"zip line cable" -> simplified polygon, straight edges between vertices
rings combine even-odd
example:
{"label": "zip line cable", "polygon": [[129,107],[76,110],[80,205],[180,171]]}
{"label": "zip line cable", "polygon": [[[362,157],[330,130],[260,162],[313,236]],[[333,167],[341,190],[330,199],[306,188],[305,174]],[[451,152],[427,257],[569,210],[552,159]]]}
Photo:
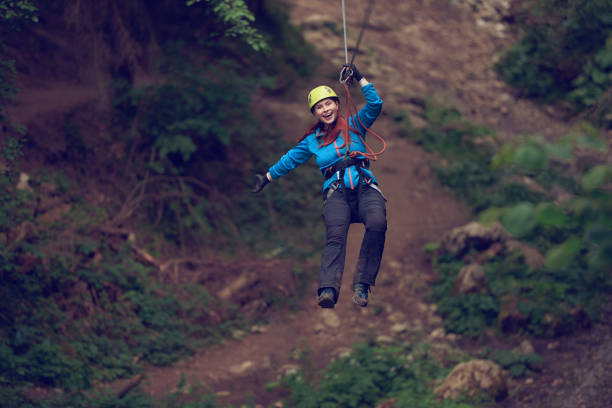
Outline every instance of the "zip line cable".
{"label": "zip line cable", "polygon": [[[349,67],[344,66],[340,74],[340,82],[344,85],[346,97],[347,118],[351,117],[354,113],[356,119],[366,131],[374,136],[382,143],[382,147],[380,151],[376,152],[367,144],[361,132],[357,132],[361,141],[366,148],[366,152],[355,151],[349,152],[350,138],[348,119],[345,131],[347,139],[347,156],[355,157],[360,154],[370,160],[375,161],[386,149],[386,142],[381,136],[374,132],[364,125],[359,117],[357,109],[349,90],[349,85],[352,80],[352,72]],[[371,0],[368,5],[361,28],[357,43],[351,61],[352,64],[357,54],[364,30],[373,8],[374,1]],[[345,64],[348,65],[347,31],[345,5],[345,1],[342,0],[342,8],[345,55]]]}
{"label": "zip line cable", "polygon": [[345,0],[342,0],[342,13],[343,23],[344,41],[345,61],[346,64],[348,64],[348,55],[347,38],[346,21]]}

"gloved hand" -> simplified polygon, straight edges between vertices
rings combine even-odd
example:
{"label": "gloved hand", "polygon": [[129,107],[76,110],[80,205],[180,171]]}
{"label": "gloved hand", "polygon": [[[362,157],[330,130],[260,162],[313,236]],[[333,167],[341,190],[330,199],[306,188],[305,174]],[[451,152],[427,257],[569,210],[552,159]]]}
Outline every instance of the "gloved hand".
{"label": "gloved hand", "polygon": [[350,72],[350,76],[356,80],[356,81],[360,81],[363,77],[362,75],[354,64],[349,64],[347,63],[343,65],[343,71]]}
{"label": "gloved hand", "polygon": [[267,176],[266,174],[256,174],[255,177],[255,184],[252,190],[252,193],[258,193],[262,191],[266,185],[270,183],[270,181]]}

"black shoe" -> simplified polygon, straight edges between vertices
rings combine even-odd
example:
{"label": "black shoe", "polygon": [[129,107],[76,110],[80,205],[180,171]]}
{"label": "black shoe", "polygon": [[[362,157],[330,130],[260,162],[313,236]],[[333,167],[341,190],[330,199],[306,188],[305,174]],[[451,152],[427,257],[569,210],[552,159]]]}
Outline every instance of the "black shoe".
{"label": "black shoe", "polygon": [[353,302],[358,305],[362,307],[363,307],[367,306],[368,302],[368,297],[369,285],[360,283],[355,285],[354,290],[354,294],[352,298]]}
{"label": "black shoe", "polygon": [[325,288],[323,289],[322,289],[318,297],[318,305],[323,308],[334,308],[335,304],[335,293],[333,288]]}

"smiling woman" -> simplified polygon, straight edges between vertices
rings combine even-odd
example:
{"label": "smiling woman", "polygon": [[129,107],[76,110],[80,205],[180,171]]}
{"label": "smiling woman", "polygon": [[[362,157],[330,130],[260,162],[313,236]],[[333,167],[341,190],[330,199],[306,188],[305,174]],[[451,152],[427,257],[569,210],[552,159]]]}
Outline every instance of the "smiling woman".
{"label": "smiling woman", "polygon": [[347,233],[351,223],[364,223],[365,232],[353,281],[353,302],[362,307],[367,305],[370,287],[374,285],[380,267],[387,229],[386,212],[386,201],[369,166],[368,149],[365,140],[366,133],[381,112],[382,102],[375,88],[364,78],[353,64],[343,66],[343,72],[350,72],[347,82],[358,81],[367,103],[358,113],[346,119],[340,115],[340,103],[337,94],[328,86],[315,87],[308,95],[308,105],[317,122],[299,140],[297,145],[291,149],[265,174],[257,174],[253,193],[259,193],[271,181],[285,175],[314,156],[323,176],[323,196],[324,200],[322,212],[326,227],[326,243],[323,252],[319,279],[318,304],[324,308],[334,308],[338,298],[345,261]]}
{"label": "smiling woman", "polygon": [[326,131],[336,120],[338,112],[339,107],[339,103],[337,98],[327,98],[322,101],[318,103],[314,106],[312,110],[315,116],[323,124]]}

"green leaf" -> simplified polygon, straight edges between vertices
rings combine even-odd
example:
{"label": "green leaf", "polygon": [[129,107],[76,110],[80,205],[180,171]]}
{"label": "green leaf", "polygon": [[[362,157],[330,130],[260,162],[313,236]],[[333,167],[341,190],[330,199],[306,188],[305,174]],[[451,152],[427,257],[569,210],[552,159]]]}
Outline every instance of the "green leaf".
{"label": "green leaf", "polygon": [[587,260],[590,267],[597,270],[609,270],[612,265],[612,240],[608,239],[607,241],[600,242],[595,249],[589,252]]}
{"label": "green leaf", "polygon": [[607,73],[597,70],[592,73],[592,77],[593,81],[594,82],[599,85],[605,85],[609,82],[609,78],[607,74]]}
{"label": "green leaf", "polygon": [[495,169],[499,168],[501,166],[509,164],[513,162],[514,154],[514,148],[509,144],[504,144],[501,148],[494,156],[491,163],[492,168]]}
{"label": "green leaf", "polygon": [[599,129],[589,123],[580,123],[579,129],[569,135],[569,136],[575,138],[576,144],[581,147],[584,147],[601,151],[607,151],[607,146],[605,142],[600,135]]}
{"label": "green leaf", "polygon": [[541,146],[529,142],[528,144],[522,145],[517,148],[514,155],[514,164],[521,169],[530,172],[538,172],[542,170],[546,167],[548,160],[546,152]]}
{"label": "green leaf", "polygon": [[436,242],[432,242],[425,244],[423,248],[424,253],[428,254],[432,254],[433,253],[439,248],[440,244]]}
{"label": "green leaf", "polygon": [[174,135],[170,135],[170,137],[160,138],[156,141],[155,146],[159,148],[159,153],[161,157],[164,157],[171,153],[180,153],[184,161],[187,161],[193,152],[197,151],[197,146],[193,142],[191,138],[184,135],[176,134]]}
{"label": "green leaf", "polygon": [[495,222],[499,220],[506,210],[505,208],[490,207],[478,214],[477,218],[479,223],[483,225],[490,225]]}
{"label": "green leaf", "polygon": [[507,210],[501,219],[501,221],[505,229],[510,232],[510,234],[517,238],[521,238],[526,236],[531,233],[537,224],[537,213],[533,204],[527,202],[523,202]]}
{"label": "green leaf", "polygon": [[539,225],[544,226],[563,227],[567,226],[568,222],[568,218],[562,209],[558,206],[552,203],[542,203],[537,206],[537,221]]}
{"label": "green leaf", "polygon": [[549,144],[545,146],[547,154],[552,157],[562,160],[572,160],[573,158],[572,150],[572,146],[566,143],[558,143],[556,144]]}
{"label": "green leaf", "polygon": [[545,266],[549,269],[555,271],[561,270],[567,267],[571,262],[575,255],[579,252],[583,245],[582,239],[577,236],[572,236],[563,243],[550,249],[546,255]]}
{"label": "green leaf", "polygon": [[610,177],[610,170],[609,166],[605,165],[598,165],[589,170],[583,177],[582,182],[582,186],[585,191],[592,191],[598,188],[608,181]]}

